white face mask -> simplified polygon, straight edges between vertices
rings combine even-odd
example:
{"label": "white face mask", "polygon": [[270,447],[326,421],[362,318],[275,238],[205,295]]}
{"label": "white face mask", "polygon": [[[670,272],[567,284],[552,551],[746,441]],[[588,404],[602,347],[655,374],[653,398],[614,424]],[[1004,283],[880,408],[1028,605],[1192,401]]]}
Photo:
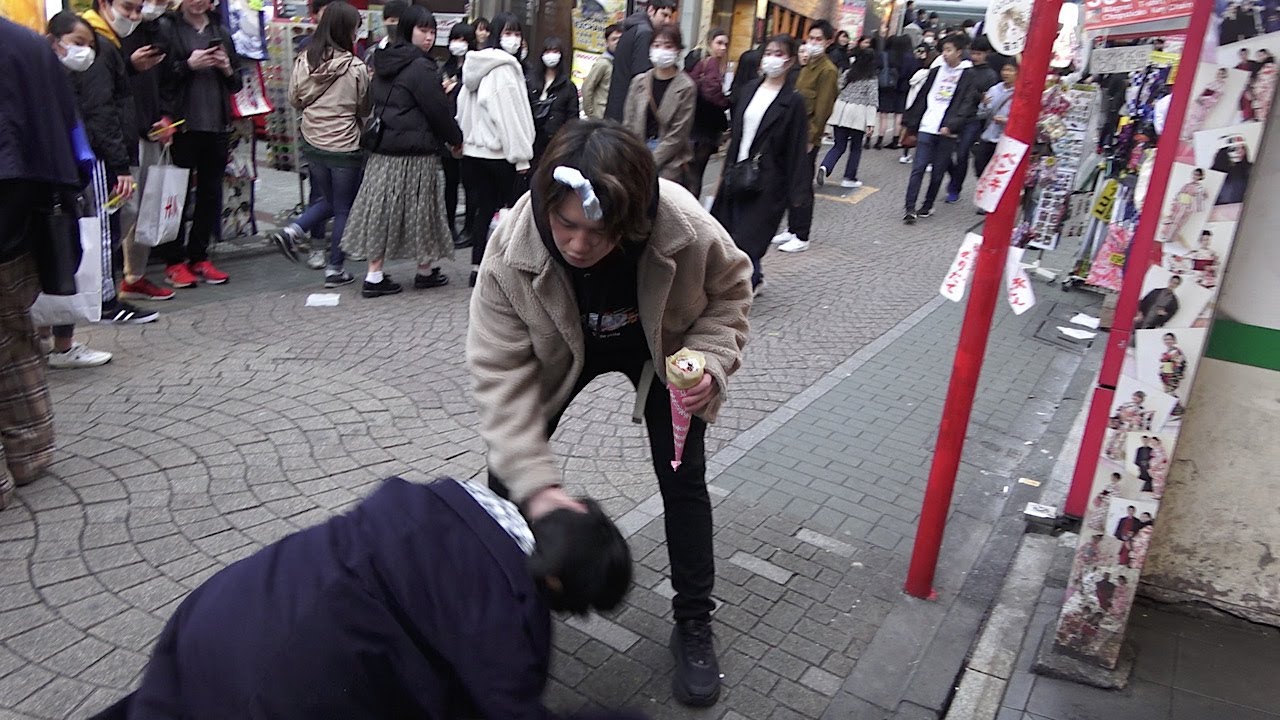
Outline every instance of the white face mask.
{"label": "white face mask", "polygon": [[771,78],[778,77],[785,71],[786,59],[779,56],[766,56],[761,59],[760,67],[765,76]]}
{"label": "white face mask", "polygon": [[115,33],[121,38],[128,37],[140,24],[140,20],[135,21],[126,17],[112,6],[113,19],[109,23]]}
{"label": "white face mask", "polygon": [[452,56],[461,56],[466,54],[470,48],[466,41],[453,41],[448,44],[448,48]]}
{"label": "white face mask", "polygon": [[825,45],[821,43],[808,42],[806,46],[809,57],[815,57],[825,52]]}
{"label": "white face mask", "polygon": [[518,36],[505,36],[500,39],[500,45],[502,49],[511,54],[516,55],[520,51],[522,42],[521,38]]}
{"label": "white face mask", "polygon": [[543,53],[542,58],[543,64],[548,68],[554,68],[558,66],[561,60],[561,54],[553,52]]}
{"label": "white face mask", "polygon": [[141,10],[142,21],[152,21],[162,16],[166,10],[166,6],[161,3],[144,3]]}
{"label": "white face mask", "polygon": [[74,72],[83,72],[91,66],[95,58],[95,50],[87,46],[69,45],[62,43],[65,53],[60,59],[64,66]]}
{"label": "white face mask", "polygon": [[678,59],[678,51],[670,49],[651,48],[649,58],[652,65],[657,68],[668,68],[674,66]]}

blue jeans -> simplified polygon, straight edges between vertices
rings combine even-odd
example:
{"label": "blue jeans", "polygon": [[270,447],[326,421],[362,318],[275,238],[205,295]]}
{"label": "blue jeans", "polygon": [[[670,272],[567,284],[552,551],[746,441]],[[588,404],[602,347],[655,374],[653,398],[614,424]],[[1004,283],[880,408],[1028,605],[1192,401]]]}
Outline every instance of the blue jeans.
{"label": "blue jeans", "polygon": [[828,152],[821,164],[827,171],[828,175],[832,174],[836,164],[843,155],[847,146],[849,151],[849,157],[843,177],[848,180],[856,180],[862,152],[862,147],[865,131],[842,127],[833,126],[835,144]]}
{"label": "blue jeans", "polygon": [[962,131],[955,152],[955,157],[950,169],[950,181],[948,185],[948,192],[957,195],[961,192],[964,179],[966,175],[971,153],[985,123],[981,120],[974,119],[968,122]]}
{"label": "blue jeans", "polygon": [[932,208],[951,162],[956,142],[954,137],[921,132],[917,136],[917,145],[907,189],[905,201],[905,206],[908,211],[914,212],[926,169],[932,163],[933,169],[922,208]]}
{"label": "blue jeans", "polygon": [[341,270],[346,256],[341,249],[341,240],[350,211],[362,180],[363,168],[332,165],[314,157],[309,157],[312,186],[318,188],[319,197],[294,222],[305,230],[312,228],[317,224],[323,225],[323,221],[329,217],[334,219],[333,231],[329,238],[328,269]]}

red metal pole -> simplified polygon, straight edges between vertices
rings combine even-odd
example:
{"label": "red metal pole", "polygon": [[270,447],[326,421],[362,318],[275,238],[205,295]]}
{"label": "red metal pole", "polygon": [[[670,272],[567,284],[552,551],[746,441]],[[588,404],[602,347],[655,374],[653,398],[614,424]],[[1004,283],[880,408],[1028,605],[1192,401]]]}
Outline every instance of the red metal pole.
{"label": "red metal pole", "polygon": [[1161,247],[1154,239],[1171,171],[1180,142],[1180,136],[1212,9],[1212,3],[1200,3],[1190,18],[1186,44],[1180,61],[1163,135],[1159,138],[1149,186],[1124,270],[1124,277],[1095,390],[1078,454],[1072,481],[1064,507],[1064,514],[1078,519],[1084,516],[1106,430],[1113,396],[1133,329],[1133,321],[1146,272],[1151,264],[1161,262]]}
{"label": "red metal pole", "polygon": [[[932,599],[937,596],[932,586],[983,359],[987,345],[993,312],[998,299],[1002,294],[1002,279],[1027,165],[1025,156],[994,212],[986,217],[981,246],[959,339],[911,560],[904,590],[916,598]],[[1035,0],[1025,48],[1006,130],[1008,136],[1031,145],[1036,136],[1042,96],[1053,44],[1059,25],[1058,21],[1062,0]]]}

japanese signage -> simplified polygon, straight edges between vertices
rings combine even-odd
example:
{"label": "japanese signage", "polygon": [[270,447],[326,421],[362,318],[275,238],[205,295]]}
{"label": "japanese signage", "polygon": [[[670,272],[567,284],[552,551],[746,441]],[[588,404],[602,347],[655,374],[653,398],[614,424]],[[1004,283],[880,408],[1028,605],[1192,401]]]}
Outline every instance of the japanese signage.
{"label": "japanese signage", "polygon": [[1190,15],[1195,5],[1195,0],[1086,0],[1084,4],[1085,20],[1085,27],[1089,30],[1129,25]]}
{"label": "japanese signage", "polygon": [[863,26],[865,22],[866,8],[866,0],[845,0],[840,5],[838,19],[836,25],[837,29],[846,31],[852,39],[856,39],[863,34]]}
{"label": "japanese signage", "polygon": [[949,300],[958,302],[962,300],[976,264],[978,252],[982,243],[982,236],[974,233],[968,233],[965,238],[940,288],[940,293]]}
{"label": "japanese signage", "polygon": [[1028,274],[1021,261],[1025,253],[1026,248],[1010,247],[1006,260],[1005,280],[1007,300],[1015,315],[1020,315],[1035,305],[1035,297]]}
{"label": "japanese signage", "polygon": [[1025,155],[1029,145],[1004,134],[998,143],[992,159],[978,181],[974,199],[976,205],[987,212],[994,212],[1001,198],[1009,186],[1014,171]]}
{"label": "japanese signage", "polygon": [[1090,72],[1097,75],[1116,73],[1125,73],[1145,68],[1150,61],[1153,46],[1144,44],[1127,47],[1097,48],[1091,53],[1089,61]]}

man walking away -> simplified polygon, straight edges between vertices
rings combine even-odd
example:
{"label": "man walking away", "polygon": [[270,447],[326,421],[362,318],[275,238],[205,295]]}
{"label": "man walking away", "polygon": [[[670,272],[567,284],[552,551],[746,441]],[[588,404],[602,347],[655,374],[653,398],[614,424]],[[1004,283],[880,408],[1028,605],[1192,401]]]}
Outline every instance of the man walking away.
{"label": "man walking away", "polygon": [[676,0],[651,0],[646,10],[635,12],[623,21],[623,34],[614,52],[612,77],[610,82],[605,118],[621,122],[623,118],[626,96],[633,78],[651,69],[649,54],[652,35],[657,28],[674,22],[677,8]]}
{"label": "man walking away", "polygon": [[826,125],[832,113],[838,93],[839,71],[826,53],[834,38],[834,28],[828,21],[820,20],[812,25],[808,33],[806,44],[801,48],[799,57],[802,65],[794,87],[804,100],[809,120],[809,135],[807,143],[807,169],[810,179],[801,205],[791,207],[788,212],[789,231],[774,237],[772,242],[780,245],[779,250],[785,252],[800,252],[808,249],[813,215],[814,194],[812,180],[816,169],[817,157]]}
{"label": "man walking away", "polygon": [[604,33],[606,48],[604,54],[593,63],[582,85],[582,107],[588,118],[603,119],[606,111],[611,83],[614,61],[614,54],[623,35],[622,25],[614,23],[606,27]]}
{"label": "man walking away", "polygon": [[[960,134],[954,160],[950,169],[950,179],[946,201],[949,205],[958,202],[972,151],[985,123],[976,115],[967,121]],[[988,63],[988,57],[992,49],[989,41],[984,35],[972,43],[969,54],[972,65],[967,74],[971,76],[978,99],[981,99],[987,90],[1001,81],[996,72]]]}
{"label": "man walking away", "polygon": [[[906,193],[904,223],[910,225],[920,218],[932,216],[935,200],[954,154],[957,139],[970,118],[975,115],[980,94],[976,89],[968,68],[961,67],[961,57],[968,44],[968,37],[962,33],[946,37],[942,46],[943,63],[930,71],[914,101],[904,117],[904,124],[910,132],[917,134],[917,148]],[[923,203],[917,212],[916,204],[925,172],[933,164],[929,186]]]}

